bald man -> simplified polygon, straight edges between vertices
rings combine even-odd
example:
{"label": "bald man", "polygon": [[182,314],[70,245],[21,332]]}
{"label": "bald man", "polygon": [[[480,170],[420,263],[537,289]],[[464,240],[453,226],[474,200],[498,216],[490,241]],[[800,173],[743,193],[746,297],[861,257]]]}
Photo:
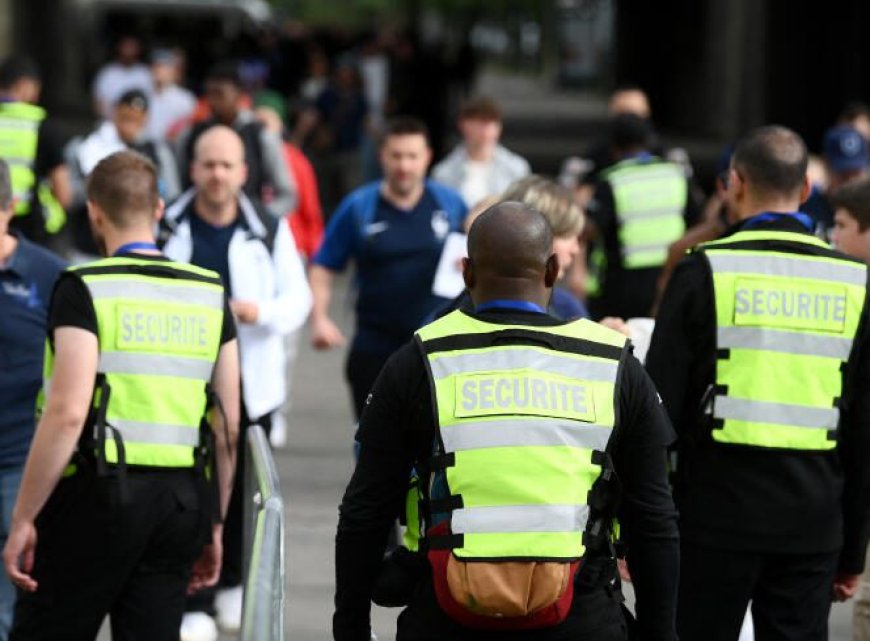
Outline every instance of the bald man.
{"label": "bald man", "polygon": [[[176,260],[211,269],[221,275],[230,297],[230,305],[238,325],[240,347],[245,353],[242,362],[242,428],[258,423],[268,430],[272,413],[284,403],[286,391],[286,373],[283,337],[301,326],[310,310],[311,298],[303,267],[288,228],[243,192],[247,168],[244,161],[244,147],[237,133],[228,127],[216,125],[197,138],[191,172],[193,186],[166,209],[159,236],[164,253]],[[224,530],[225,563],[217,599],[218,623],[230,630],[238,627],[241,614],[241,514],[242,466],[244,457],[240,456],[234,492]]]}
{"label": "bald man", "polygon": [[772,125],[750,132],[735,148],[727,175],[729,214],[736,222],[720,239],[700,246],[678,265],[664,293],[646,363],[679,435],[676,498],[680,509],[682,550],[678,627],[681,641],[729,641],[737,638],[748,603],[751,599],[757,641],[815,641],[827,638],[830,601],[848,599],[857,589],[868,538],[870,419],[870,306],[866,304],[867,265],[833,250],[814,236],[814,220],[797,210],[809,192],[806,146],[796,132]]}
{"label": "bald man", "polygon": [[[414,587],[398,623],[397,639],[469,641],[510,638],[518,641],[581,638],[622,641],[627,637],[610,536],[612,518],[619,516],[638,601],[640,638],[673,641],[678,564],[677,519],[666,479],[666,449],[672,438],[672,430],[649,379],[621,336],[589,321],[563,323],[545,313],[559,269],[549,225],[541,214],[521,203],[505,202],[488,209],[472,224],[463,274],[475,308],[470,312],[456,311],[424,327],[386,362],[359,421],[360,458],[341,504],[336,545],[337,580],[333,634],[336,641],[369,639],[369,609],[389,529],[403,501],[411,469],[416,469],[427,491],[422,506],[425,555],[399,548],[384,571],[405,568]],[[618,476],[621,483],[620,501],[610,480]]]}

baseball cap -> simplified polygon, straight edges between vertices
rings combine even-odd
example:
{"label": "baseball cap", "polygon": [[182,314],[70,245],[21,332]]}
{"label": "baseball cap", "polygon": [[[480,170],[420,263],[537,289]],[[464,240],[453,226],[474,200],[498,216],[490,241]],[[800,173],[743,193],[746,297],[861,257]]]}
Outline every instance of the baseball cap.
{"label": "baseball cap", "polygon": [[146,95],[142,90],[136,89],[131,89],[122,94],[119,99],[115,103],[117,107],[122,106],[128,106],[138,111],[144,112],[148,110],[148,99]]}
{"label": "baseball cap", "polygon": [[836,172],[845,172],[863,169],[870,164],[870,155],[868,155],[868,144],[862,135],[854,128],[847,126],[838,126],[828,130],[824,136],[823,147],[823,154],[831,169]]}

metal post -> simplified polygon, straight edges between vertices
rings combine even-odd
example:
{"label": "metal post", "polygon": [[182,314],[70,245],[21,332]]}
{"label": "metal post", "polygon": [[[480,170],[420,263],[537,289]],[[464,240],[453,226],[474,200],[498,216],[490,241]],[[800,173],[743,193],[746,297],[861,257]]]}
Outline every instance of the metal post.
{"label": "metal post", "polygon": [[284,507],[277,470],[266,435],[260,426],[255,425],[248,429],[245,453],[246,461],[245,495],[246,499],[244,560],[245,586],[241,641],[284,641],[285,583],[285,546]]}

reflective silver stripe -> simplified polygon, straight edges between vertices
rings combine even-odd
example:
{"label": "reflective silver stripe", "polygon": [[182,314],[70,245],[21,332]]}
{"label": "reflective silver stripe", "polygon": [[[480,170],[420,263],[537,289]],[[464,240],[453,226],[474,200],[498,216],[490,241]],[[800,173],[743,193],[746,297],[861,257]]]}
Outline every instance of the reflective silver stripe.
{"label": "reflective silver stripe", "polygon": [[618,216],[625,223],[629,223],[642,220],[679,217],[682,221],[682,214],[676,206],[651,209],[630,211],[632,210],[620,210]]}
{"label": "reflective silver stripe", "polygon": [[33,159],[10,157],[3,158],[10,167],[21,167],[29,169],[32,169],[33,165]]}
{"label": "reflective silver stripe", "polygon": [[740,348],[772,351],[793,354],[828,357],[847,362],[854,341],[848,338],[813,334],[793,331],[754,327],[731,326],[717,328],[717,344],[719,348]]}
{"label": "reflective silver stripe", "polygon": [[[148,423],[129,420],[115,420],[109,419],[107,422],[118,430],[126,444],[133,443],[161,445],[174,445],[196,447],[199,443],[199,427]],[[107,429],[107,438],[112,438],[112,431]]]}
{"label": "reflective silver stripe", "polygon": [[601,425],[559,419],[537,418],[526,420],[499,420],[457,424],[441,427],[441,434],[446,452],[503,447],[564,446],[590,449],[604,451],[612,433],[611,429]]}
{"label": "reflective silver stripe", "polygon": [[532,349],[517,348],[513,349],[488,351],[480,353],[464,352],[453,355],[441,354],[431,357],[430,361],[433,377],[437,381],[451,375],[467,373],[478,373],[515,370],[519,368],[536,370],[558,375],[592,381],[615,382],[619,363],[612,361],[602,362],[576,359]]}
{"label": "reflective silver stripe", "polygon": [[499,506],[464,508],[456,510],[451,515],[451,530],[455,533],[477,534],[494,533],[559,532],[581,532],[585,529],[588,518],[589,509],[587,505],[519,505],[517,506]]}
{"label": "reflective silver stripe", "polygon": [[706,254],[714,272],[779,277],[791,277],[830,281],[864,287],[867,282],[867,271],[865,265],[851,264],[844,261],[832,262],[825,260],[813,260],[796,256],[766,255],[762,256],[748,252],[739,252],[735,254],[722,254],[712,250]]}
{"label": "reflective silver stripe", "polygon": [[202,305],[220,309],[223,307],[223,291],[214,287],[197,287],[186,285],[172,285],[141,281],[136,280],[134,287],[129,279],[116,278],[87,278],[87,286],[94,299],[119,298],[165,302],[176,299],[192,305]]}
{"label": "reflective silver stripe", "polygon": [[605,178],[615,187],[619,187],[636,182],[659,181],[666,179],[684,178],[683,170],[673,167],[666,166],[664,167],[656,167],[655,170],[650,169],[645,171],[638,170],[634,170],[624,173],[615,173]]}
{"label": "reflective silver stripe", "polygon": [[0,116],[0,130],[5,129],[23,130],[37,132],[41,123],[41,121],[5,116]]}
{"label": "reflective silver stripe", "polygon": [[624,245],[622,248],[622,254],[627,257],[633,255],[643,253],[660,251],[666,253],[668,249],[673,241],[665,241],[667,242],[650,243],[639,245]]}
{"label": "reflective silver stripe", "polygon": [[740,399],[724,396],[717,396],[714,403],[714,418],[727,419],[751,422],[759,422],[814,429],[834,429],[838,426],[840,413],[838,408],[822,408],[791,404]]}
{"label": "reflective silver stripe", "polygon": [[108,374],[129,374],[163,376],[171,376],[206,381],[211,379],[213,368],[213,362],[206,360],[160,354],[150,354],[123,352],[101,352],[98,371]]}

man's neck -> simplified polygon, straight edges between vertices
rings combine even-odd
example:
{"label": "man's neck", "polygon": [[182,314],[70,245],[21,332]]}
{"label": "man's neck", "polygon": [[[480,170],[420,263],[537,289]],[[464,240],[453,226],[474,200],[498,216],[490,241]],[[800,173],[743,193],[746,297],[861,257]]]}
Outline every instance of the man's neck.
{"label": "man's neck", "polygon": [[[126,245],[142,243],[144,245],[154,245],[155,241],[154,236],[150,228],[138,228],[140,229],[125,230],[123,231],[117,230],[113,232],[107,231],[105,238],[105,247],[107,256],[114,256],[117,251]],[[144,247],[135,249],[136,253],[154,255],[160,255],[161,252],[155,248]]]}
{"label": "man's neck", "polygon": [[476,147],[466,146],[466,149],[469,159],[474,162],[486,163],[492,160],[495,150],[495,146],[488,146]]}
{"label": "man's neck", "polygon": [[6,231],[0,236],[0,266],[4,266],[9,263],[17,248],[18,244],[18,239],[12,234]]}
{"label": "man's neck", "polygon": [[789,214],[797,212],[799,208],[799,203],[792,201],[772,201],[747,207],[742,211],[738,212],[738,221],[741,222],[762,214],[769,213],[776,213]]}
{"label": "man's neck", "polygon": [[390,188],[389,183],[385,181],[382,183],[381,194],[387,202],[399,209],[410,210],[418,204],[422,197],[426,185],[422,182],[417,186],[406,194],[401,194],[397,193]]}
{"label": "man's neck", "polygon": [[216,227],[224,227],[230,225],[238,219],[239,215],[238,200],[234,199],[225,203],[217,204],[207,202],[199,193],[194,200],[194,210],[197,216],[206,222]]}

